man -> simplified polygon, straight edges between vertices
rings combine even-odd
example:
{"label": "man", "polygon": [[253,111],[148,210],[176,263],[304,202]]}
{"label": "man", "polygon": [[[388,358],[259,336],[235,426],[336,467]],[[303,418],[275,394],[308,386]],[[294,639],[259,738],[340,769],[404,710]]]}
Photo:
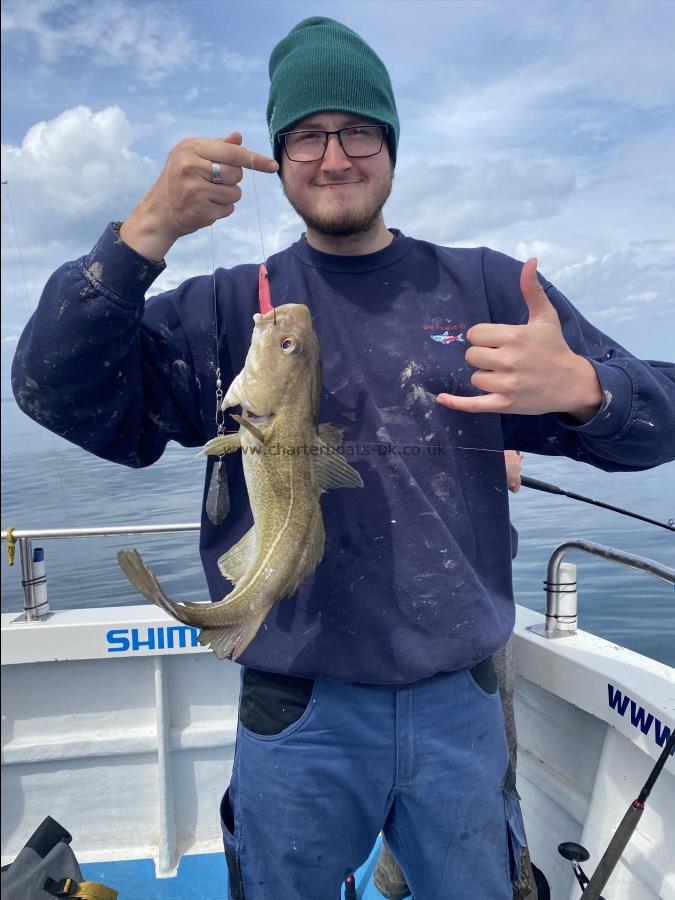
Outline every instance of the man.
{"label": "man", "polygon": [[[345,442],[378,449],[351,460],[365,481],[359,497],[336,490],[321,499],[328,538],[323,562],[292,599],[277,604],[244,654],[237,746],[231,783],[220,807],[232,897],[250,900],[335,900],[344,877],[363,863],[382,829],[417,900],[511,899],[525,838],[508,756],[491,655],[508,640],[514,620],[503,446],[567,455],[607,469],[638,469],[659,464],[675,456],[675,386],[672,368],[641,362],[589,325],[553,286],[537,277],[534,259],[523,265],[490,250],[448,250],[387,229],[381,211],[391,188],[400,124],[384,64],[355,33],[330,19],[312,18],[298,24],[272,52],[267,116],[275,160],[249,151],[236,131],[223,140],[188,139],[172,150],[158,179],[121,227],[109,226],[90,254],[54,272],[18,347],[13,374],[16,399],[39,422],[104,458],[139,467],[156,461],[170,439],[195,448],[214,435],[213,400],[218,365],[224,385],[243,365],[258,300],[258,265],[242,266],[215,274],[220,336],[218,360],[213,349],[213,277],[192,279],[144,304],[144,296],[176,239],[234,213],[243,167],[280,174],[286,195],[307,225],[306,236],[267,262],[274,304],[303,301],[312,311],[324,362],[320,418],[344,428]],[[240,460],[227,457],[232,510],[222,527],[202,515],[201,552],[212,598],[220,599],[227,589],[215,560],[251,526]]]}

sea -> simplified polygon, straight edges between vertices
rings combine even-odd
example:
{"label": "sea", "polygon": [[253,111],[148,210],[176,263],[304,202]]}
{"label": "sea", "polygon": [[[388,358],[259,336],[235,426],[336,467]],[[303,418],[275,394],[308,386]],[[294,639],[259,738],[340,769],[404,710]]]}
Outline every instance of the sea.
{"label": "sea", "polygon": [[[109,463],[59,441],[58,447],[3,453],[2,528],[37,529],[199,522],[205,463],[195,450],[169,445],[162,458],[151,467],[135,470]],[[115,562],[118,548],[135,545],[151,566],[162,570],[162,580],[170,596],[189,601],[208,599],[198,552],[198,533],[187,534],[35,540],[32,545],[44,547],[51,609],[135,605],[143,601],[126,580]],[[510,498],[511,519],[519,534],[519,550],[514,565],[514,594],[518,604],[541,612],[544,607],[543,583],[550,554],[563,541],[579,537],[675,566],[675,532],[575,501],[524,487]],[[574,551],[567,560],[577,563],[579,627],[675,668],[675,589],[654,577]],[[675,519],[675,462],[645,472],[607,473],[570,460],[527,454],[523,461],[523,474],[664,522]],[[2,612],[20,611],[23,606],[19,558],[11,569],[2,560]]]}

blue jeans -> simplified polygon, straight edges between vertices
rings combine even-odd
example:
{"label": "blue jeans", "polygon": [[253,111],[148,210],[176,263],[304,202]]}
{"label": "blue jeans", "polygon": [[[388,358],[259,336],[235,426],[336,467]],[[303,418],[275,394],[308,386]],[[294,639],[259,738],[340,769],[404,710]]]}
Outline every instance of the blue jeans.
{"label": "blue jeans", "polygon": [[327,680],[283,679],[244,669],[233,777],[221,805],[225,850],[228,862],[231,900],[339,900],[343,878],[363,865],[382,830],[416,900],[512,900],[511,881],[519,876],[520,853],[525,837],[514,781],[510,774],[501,703],[495,682],[476,676],[477,668],[437,676],[407,687],[384,687],[341,683]]}

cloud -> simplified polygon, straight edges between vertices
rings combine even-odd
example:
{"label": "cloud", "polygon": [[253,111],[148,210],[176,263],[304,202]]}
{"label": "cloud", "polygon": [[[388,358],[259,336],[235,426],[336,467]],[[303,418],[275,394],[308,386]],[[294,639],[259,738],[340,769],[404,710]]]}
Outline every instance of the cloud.
{"label": "cloud", "polygon": [[140,79],[150,84],[158,84],[172,72],[189,64],[193,67],[207,64],[207,47],[193,37],[190,26],[183,17],[175,15],[167,5],[151,2],[132,4],[120,0],[102,3],[95,0],[85,5],[75,0],[16,0],[3,5],[2,32],[14,32],[17,39],[29,40],[36,50],[37,62],[52,65],[68,57],[86,57],[88,67],[131,67]]}
{"label": "cloud", "polygon": [[262,57],[234,52],[224,52],[220,58],[224,66],[225,71],[243,75],[248,75],[262,73],[266,72],[267,67],[266,62]]}
{"label": "cloud", "polygon": [[[137,133],[121,109],[112,106],[95,112],[84,106],[67,110],[52,120],[37,123],[30,128],[19,146],[2,145],[2,171],[9,184],[3,187],[2,217],[3,305],[2,320],[3,334],[10,335],[27,321],[50,274],[65,261],[78,258],[89,250],[109,220],[124,218],[157,177],[159,165],[132,150]],[[8,368],[3,357],[3,380]]]}
{"label": "cloud", "polygon": [[575,174],[568,169],[546,163],[528,163],[505,159],[487,160],[464,166],[447,164],[429,165],[418,159],[407,163],[396,179],[390,209],[392,214],[406,220],[406,229],[417,236],[442,243],[455,243],[481,232],[528,220],[537,220],[557,214],[575,190]]}
{"label": "cloud", "polygon": [[96,112],[81,106],[66,111],[51,121],[37,123],[28,130],[20,146],[2,145],[2,175],[9,180],[17,229],[22,252],[30,255],[31,247],[52,240],[83,233],[96,234],[95,222],[102,223],[116,215],[121,218],[149,187],[158,172],[157,163],[132,151],[135,132],[122,110],[113,106]]}
{"label": "cloud", "polygon": [[614,328],[618,324],[654,322],[662,321],[660,328],[667,328],[666,318],[672,319],[675,301],[675,243],[663,240],[635,242],[624,248],[606,253],[599,257],[589,256],[584,261],[565,266],[551,275],[561,290],[573,297],[579,308],[602,328]]}

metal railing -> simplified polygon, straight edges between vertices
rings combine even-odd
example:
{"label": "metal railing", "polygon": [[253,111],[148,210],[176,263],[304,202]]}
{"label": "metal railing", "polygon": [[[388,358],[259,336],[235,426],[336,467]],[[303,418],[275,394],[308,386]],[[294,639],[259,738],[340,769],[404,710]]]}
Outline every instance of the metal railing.
{"label": "metal railing", "polygon": [[[675,569],[652,560],[585,540],[570,540],[559,545],[550,556],[547,569],[545,621],[543,625],[530,626],[528,630],[548,638],[559,638],[573,635],[577,629],[577,603],[576,564],[564,562],[565,555],[572,550],[578,550],[630,568],[645,572],[675,586]],[[184,533],[198,531],[201,523],[179,523],[162,525],[112,526],[32,530],[1,530],[0,540],[8,542],[8,553],[14,554],[14,545],[19,547],[24,597],[24,611],[17,621],[42,622],[51,615],[46,592],[40,592],[42,576],[34,559],[32,543],[33,539],[54,539],[78,537],[107,537],[136,534]]]}
{"label": "metal railing", "polygon": [[578,602],[575,564],[564,562],[565,555],[572,550],[578,550],[651,575],[675,586],[675,569],[650,559],[585,540],[570,540],[559,545],[550,556],[547,569],[547,577],[544,583],[546,598],[545,621],[543,625],[530,626],[528,630],[549,639],[567,637],[577,632],[577,612]]}
{"label": "metal railing", "polygon": [[36,559],[32,543],[36,539],[54,539],[80,537],[107,537],[137,534],[154,534],[194,532],[200,529],[200,523],[180,523],[163,525],[112,526],[31,530],[7,529],[0,532],[0,540],[8,543],[8,557],[12,566],[16,547],[19,548],[24,606],[23,614],[13,621],[17,623],[41,623],[51,616],[46,588],[46,577],[42,560]]}

